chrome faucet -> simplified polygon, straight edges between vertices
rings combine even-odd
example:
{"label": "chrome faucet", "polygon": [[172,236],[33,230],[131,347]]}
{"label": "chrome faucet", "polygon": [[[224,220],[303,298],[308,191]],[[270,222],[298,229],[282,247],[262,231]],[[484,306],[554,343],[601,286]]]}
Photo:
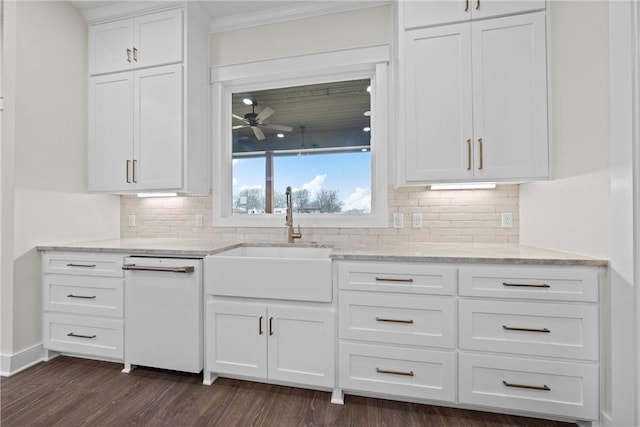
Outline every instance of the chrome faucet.
{"label": "chrome faucet", "polygon": [[293,219],[292,196],[292,190],[290,186],[287,186],[286,191],[286,203],[287,207],[286,212],[286,222],[285,224],[288,228],[288,243],[294,243],[295,239],[300,239],[302,236],[299,224],[298,227],[298,233],[294,232]]}

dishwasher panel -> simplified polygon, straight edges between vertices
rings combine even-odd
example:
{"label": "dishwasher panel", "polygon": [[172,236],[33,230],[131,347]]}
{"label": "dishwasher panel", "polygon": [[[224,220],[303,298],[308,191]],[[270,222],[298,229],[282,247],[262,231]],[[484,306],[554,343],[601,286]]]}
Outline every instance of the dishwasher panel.
{"label": "dishwasher panel", "polygon": [[202,300],[203,272],[201,259],[126,257],[123,269],[125,273],[125,343],[124,354],[125,372],[129,372],[132,365],[136,365],[196,373],[203,369],[203,317]]}

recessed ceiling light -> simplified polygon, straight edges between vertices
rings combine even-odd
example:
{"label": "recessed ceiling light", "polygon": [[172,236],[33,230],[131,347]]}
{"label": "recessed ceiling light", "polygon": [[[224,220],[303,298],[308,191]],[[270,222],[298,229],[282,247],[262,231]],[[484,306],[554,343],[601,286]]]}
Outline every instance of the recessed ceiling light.
{"label": "recessed ceiling light", "polygon": [[241,101],[246,105],[253,105],[253,100],[249,98],[245,98]]}
{"label": "recessed ceiling light", "polygon": [[363,130],[363,131],[368,132],[372,129],[371,128],[367,126],[368,127],[364,127]]}
{"label": "recessed ceiling light", "polygon": [[368,117],[372,114],[371,113],[370,111],[366,111],[362,114],[364,114],[364,116]]}
{"label": "recessed ceiling light", "polygon": [[278,133],[277,136],[279,138],[284,138],[285,135],[282,133]]}

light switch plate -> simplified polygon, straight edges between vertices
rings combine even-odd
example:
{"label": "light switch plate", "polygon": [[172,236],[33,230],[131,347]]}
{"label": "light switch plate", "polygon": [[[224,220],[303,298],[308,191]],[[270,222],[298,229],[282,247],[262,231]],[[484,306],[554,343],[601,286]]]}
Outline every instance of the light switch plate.
{"label": "light switch plate", "polygon": [[128,218],[128,226],[131,227],[135,227],[136,225],[136,216],[134,215],[129,215]]}
{"label": "light switch plate", "polygon": [[501,220],[501,224],[502,228],[512,228],[513,226],[513,214],[511,213],[502,213]]}
{"label": "light switch plate", "polygon": [[412,219],[412,228],[422,228],[422,214],[420,213],[413,213],[411,217]]}
{"label": "light switch plate", "polygon": [[403,214],[401,213],[394,213],[393,216],[393,224],[394,228],[402,228],[403,226]]}

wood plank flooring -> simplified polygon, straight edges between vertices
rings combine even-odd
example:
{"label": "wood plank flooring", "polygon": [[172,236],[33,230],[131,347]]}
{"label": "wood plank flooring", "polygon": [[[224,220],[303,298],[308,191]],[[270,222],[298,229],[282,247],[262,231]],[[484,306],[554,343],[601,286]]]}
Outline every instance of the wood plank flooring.
{"label": "wood plank flooring", "polygon": [[0,423],[2,427],[51,426],[278,426],[350,426],[499,427],[505,426],[568,427],[574,424],[392,401],[351,396],[346,397],[345,405],[330,404],[330,393],[220,378],[210,387],[202,385],[201,375],[196,375],[144,368],[135,369],[130,375],[121,373],[122,364],[118,364],[66,357],[59,357],[49,362],[41,363],[9,378],[2,378],[0,395],[1,403]]}

